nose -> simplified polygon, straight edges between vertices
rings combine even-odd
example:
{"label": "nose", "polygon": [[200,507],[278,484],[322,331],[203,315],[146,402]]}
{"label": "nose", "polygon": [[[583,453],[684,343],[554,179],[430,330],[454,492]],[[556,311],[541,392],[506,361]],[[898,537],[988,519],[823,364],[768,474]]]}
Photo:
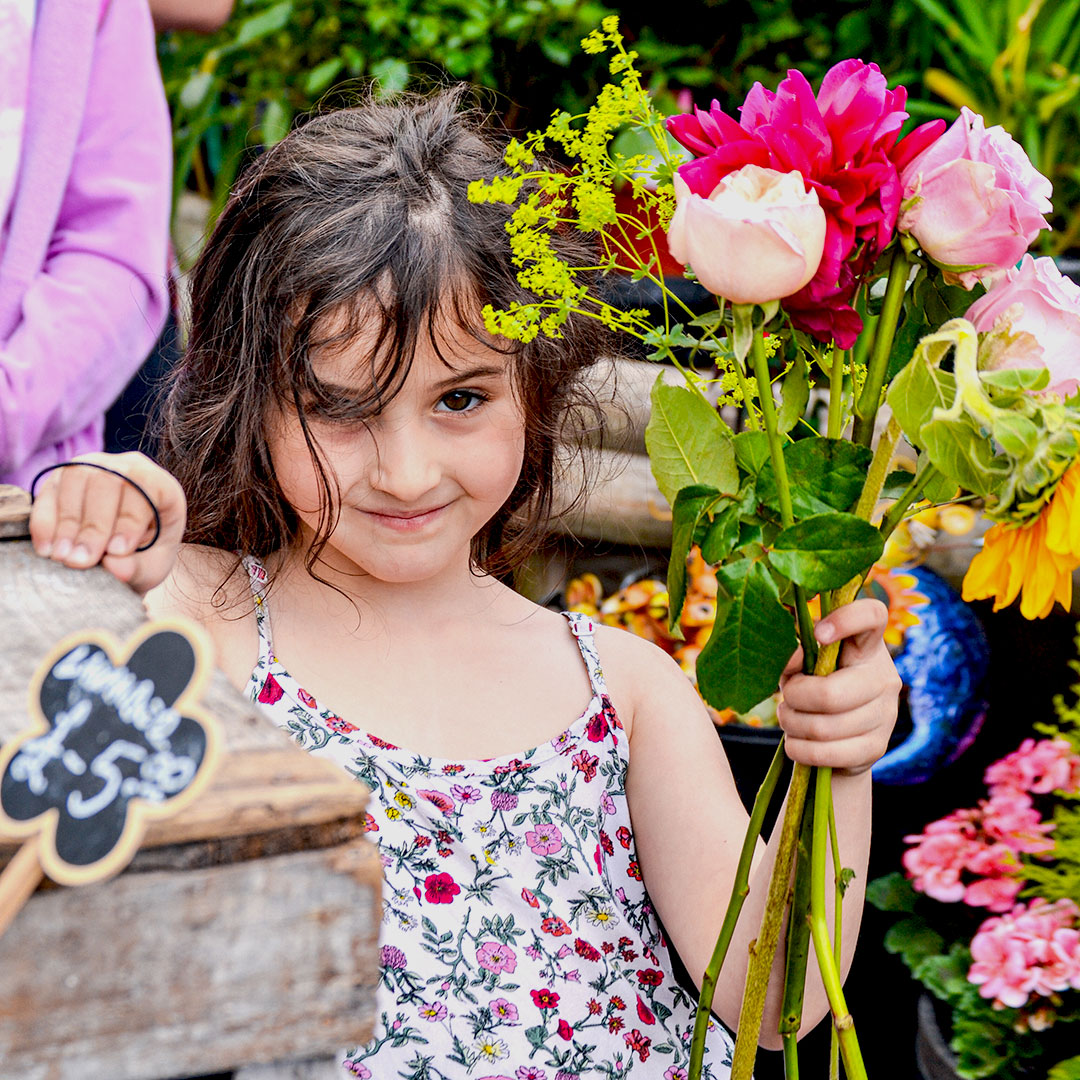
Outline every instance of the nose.
{"label": "nose", "polygon": [[434,441],[421,423],[404,421],[380,424],[373,432],[374,442],[371,482],[372,487],[404,505],[415,505],[438,486],[442,476],[442,467]]}

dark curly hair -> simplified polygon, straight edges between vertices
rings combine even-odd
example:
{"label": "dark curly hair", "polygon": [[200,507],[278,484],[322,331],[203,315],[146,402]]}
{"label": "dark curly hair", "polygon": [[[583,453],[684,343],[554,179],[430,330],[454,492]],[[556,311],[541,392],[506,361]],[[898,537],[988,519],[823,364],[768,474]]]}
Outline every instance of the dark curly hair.
{"label": "dark curly hair", "polygon": [[[307,416],[373,417],[403,385],[422,335],[437,348],[436,329],[448,319],[508,358],[527,433],[522,472],[508,500],[472,543],[474,568],[505,575],[533,549],[549,525],[562,446],[574,444],[568,425],[600,427],[600,412],[579,376],[612,346],[596,319],[572,316],[557,340],[540,336],[528,344],[488,336],[479,323],[483,304],[504,308],[535,299],[518,284],[505,229],[510,207],[468,202],[468,182],[509,173],[502,159],[504,141],[489,132],[466,87],[454,87],[421,97],[405,97],[316,115],[254,161],[239,180],[190,276],[190,339],[163,403],[162,463],[182,482],[189,505],[187,541],[263,557],[293,544],[299,536],[299,520],[274,477],[263,427],[271,407],[296,409],[324,492],[319,528],[305,559],[310,573],[336,523],[340,497],[307,423]],[[374,340],[371,386],[348,401],[336,398],[314,377],[308,354],[317,346],[349,344],[360,333]],[[554,241],[577,266],[596,261],[585,236],[569,231]]]}

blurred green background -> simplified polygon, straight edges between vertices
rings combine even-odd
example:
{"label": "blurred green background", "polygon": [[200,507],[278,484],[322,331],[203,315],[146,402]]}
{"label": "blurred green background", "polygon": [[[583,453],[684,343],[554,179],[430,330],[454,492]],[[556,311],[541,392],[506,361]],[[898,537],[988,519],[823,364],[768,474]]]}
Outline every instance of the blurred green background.
{"label": "blurred green background", "polygon": [[1009,130],[1055,187],[1055,231],[1042,242],[1046,253],[1057,254],[1080,245],[1080,82],[1080,0],[898,0],[870,5],[864,0],[836,0],[826,7],[797,0],[668,0],[661,11],[636,4],[626,12],[597,0],[237,0],[231,20],[212,36],[175,32],[160,35],[159,52],[174,123],[177,192],[195,191],[211,200],[213,217],[247,155],[282,138],[297,116],[321,104],[347,103],[373,82],[383,94],[459,78],[490,90],[490,105],[512,130],[543,126],[554,108],[583,112],[606,75],[605,59],[581,53],[578,41],[606,15],[617,14],[664,111],[675,111],[689,99],[705,106],[714,97],[732,112],[756,80],[773,89],[789,67],[799,67],[813,83],[837,60],[855,56],[878,64],[892,83],[908,86],[913,123],[937,116],[954,117],[962,103]]}

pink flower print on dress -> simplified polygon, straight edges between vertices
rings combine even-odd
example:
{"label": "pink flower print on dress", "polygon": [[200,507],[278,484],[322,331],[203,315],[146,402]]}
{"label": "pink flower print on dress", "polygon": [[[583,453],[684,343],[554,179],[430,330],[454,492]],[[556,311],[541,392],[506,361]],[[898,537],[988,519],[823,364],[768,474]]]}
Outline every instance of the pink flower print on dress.
{"label": "pink flower print on dress", "polygon": [[525,834],[526,845],[538,856],[546,856],[555,854],[564,846],[561,832],[557,826],[549,822],[537,824],[534,830],[527,830]]}
{"label": "pink flower print on dress", "polygon": [[545,1070],[538,1066],[525,1066],[519,1067],[515,1073],[516,1080],[547,1080],[547,1074]]}
{"label": "pink flower print on dress", "polygon": [[688,1073],[686,1069],[680,1066],[670,1066],[664,1073],[664,1080],[688,1080]]}
{"label": "pink flower print on dress", "polygon": [[313,711],[317,710],[317,703],[314,697],[302,688],[297,687],[297,696],[301,704]]}
{"label": "pink flower print on dress", "polygon": [[402,950],[394,946],[387,945],[382,947],[380,957],[381,965],[385,968],[397,970],[404,970],[407,965],[406,956]]}
{"label": "pink flower print on dress", "polygon": [[494,791],[491,795],[491,801],[492,807],[496,810],[507,811],[515,809],[518,804],[518,797],[515,793],[500,791]]}
{"label": "pink flower print on dress", "polygon": [[559,1037],[566,1041],[571,1041],[573,1034],[573,1029],[565,1019],[560,1019],[557,1028],[557,1030]]}
{"label": "pink flower print on dress", "polygon": [[544,988],[539,990],[531,990],[530,994],[536,1007],[542,1010],[548,1010],[557,1008],[560,995],[548,988]]}
{"label": "pink flower print on dress", "polygon": [[496,974],[503,972],[513,972],[517,965],[516,954],[509,946],[495,941],[486,941],[481,944],[477,951],[477,960],[481,967]]}
{"label": "pink flower print on dress", "polygon": [[348,734],[358,730],[356,726],[337,716],[331,716],[325,719],[325,726],[331,731],[337,734]]}
{"label": "pink flower print on dress", "polygon": [[605,815],[610,816],[614,816],[617,811],[614,801],[608,793],[604,791],[601,796],[601,806]]}
{"label": "pink flower print on dress", "polygon": [[419,789],[416,794],[433,804],[445,814],[452,813],[455,807],[453,800],[445,793],[433,790]]}
{"label": "pink flower print on dress", "polygon": [[359,1080],[370,1080],[372,1073],[361,1062],[345,1060],[343,1063],[343,1067],[347,1073]]}
{"label": "pink flower print on dress", "polygon": [[461,890],[450,874],[444,872],[429,875],[425,880],[425,899],[431,904],[451,904],[455,896],[459,894]]}
{"label": "pink flower print on dress", "polygon": [[480,789],[471,786],[453,785],[451,788],[451,796],[461,804],[469,804],[474,803],[480,800],[482,796]]}
{"label": "pink flower print on dress", "polygon": [[517,1024],[519,1017],[518,1009],[515,1005],[503,998],[492,999],[489,1007],[493,1017],[503,1023],[510,1024]]}
{"label": "pink flower print on dress", "polygon": [[559,754],[565,755],[573,751],[577,747],[573,735],[569,730],[563,732],[550,742],[553,747]]}
{"label": "pink flower print on dress", "polygon": [[257,699],[260,703],[267,704],[274,704],[280,700],[283,695],[283,691],[273,674],[267,674],[266,678],[258,694]]}
{"label": "pink flower print on dress", "polygon": [[602,710],[591,718],[587,727],[587,737],[590,742],[601,742],[607,734],[609,729],[609,722],[606,712]]}
{"label": "pink flower print on dress", "polygon": [[436,1002],[434,1003],[425,1005],[420,1011],[420,1016],[425,1020],[429,1022],[438,1022],[446,1018],[447,1014],[447,1009],[442,1003]]}

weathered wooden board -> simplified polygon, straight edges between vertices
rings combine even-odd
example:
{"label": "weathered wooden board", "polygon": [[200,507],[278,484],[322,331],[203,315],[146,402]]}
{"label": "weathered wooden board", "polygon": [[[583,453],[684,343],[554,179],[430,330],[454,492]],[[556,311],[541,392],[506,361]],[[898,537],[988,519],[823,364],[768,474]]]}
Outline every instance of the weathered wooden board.
{"label": "weathered wooden board", "polygon": [[104,884],[38,893],[0,942],[0,1080],[146,1080],[221,1071],[255,1063],[324,1056],[369,1038],[377,979],[380,862],[373,846],[361,839],[339,846],[196,870],[138,872],[138,856],[130,871]]}

